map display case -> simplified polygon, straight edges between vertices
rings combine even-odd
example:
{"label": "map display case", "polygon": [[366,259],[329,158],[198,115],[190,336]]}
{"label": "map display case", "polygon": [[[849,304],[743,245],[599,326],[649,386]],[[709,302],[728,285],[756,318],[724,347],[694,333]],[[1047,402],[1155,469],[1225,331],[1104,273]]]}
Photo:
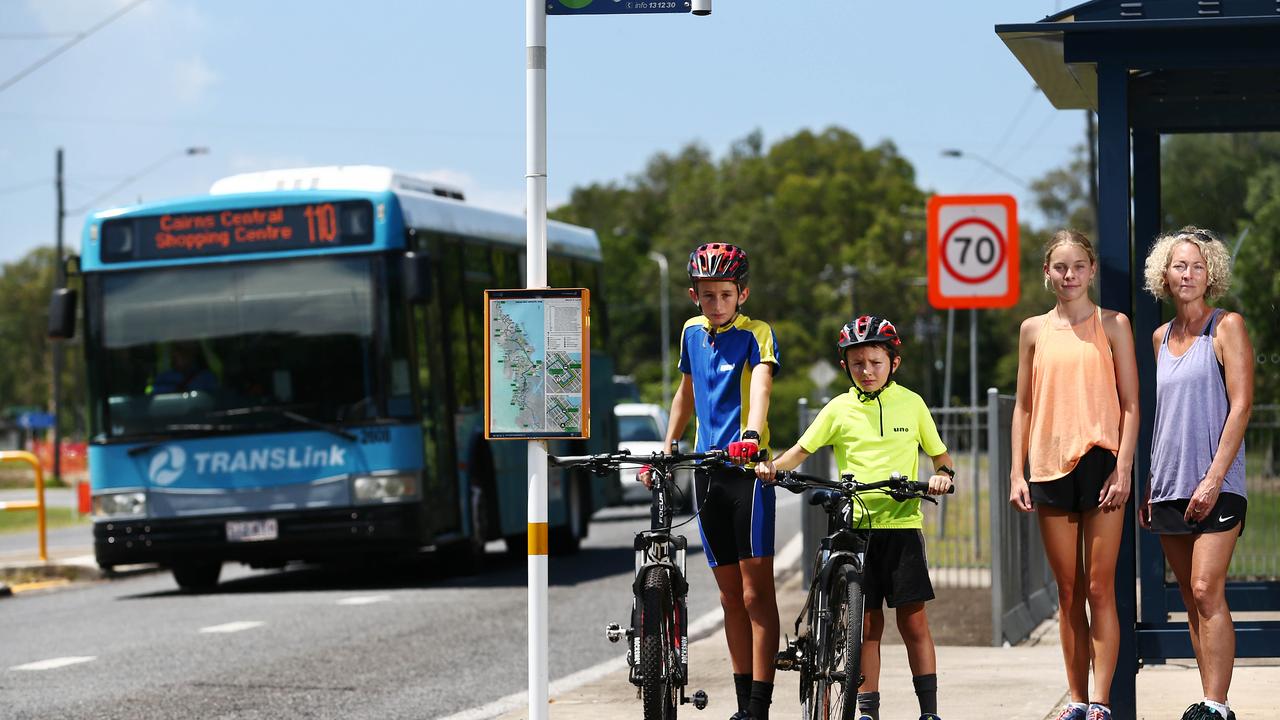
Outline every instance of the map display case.
{"label": "map display case", "polygon": [[589,313],[589,290],[582,288],[572,289],[485,290],[485,403],[486,439],[586,439],[590,436]]}

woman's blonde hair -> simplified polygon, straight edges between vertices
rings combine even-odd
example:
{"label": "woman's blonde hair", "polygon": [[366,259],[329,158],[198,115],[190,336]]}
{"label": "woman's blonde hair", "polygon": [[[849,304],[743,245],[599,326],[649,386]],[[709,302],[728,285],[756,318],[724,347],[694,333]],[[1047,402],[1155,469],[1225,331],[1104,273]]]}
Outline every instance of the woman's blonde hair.
{"label": "woman's blonde hair", "polygon": [[1171,262],[1173,250],[1179,244],[1185,242],[1196,245],[1206,261],[1208,278],[1206,296],[1211,300],[1216,300],[1226,293],[1232,283],[1231,257],[1223,242],[1212,231],[1194,226],[1187,226],[1178,231],[1162,235],[1154,241],[1145,262],[1144,275],[1146,290],[1158,300],[1164,300],[1170,296],[1165,277]]}
{"label": "woman's blonde hair", "polygon": [[[1064,245],[1073,245],[1083,250],[1088,257],[1091,265],[1096,267],[1097,261],[1095,251],[1090,241],[1084,234],[1074,230],[1063,229],[1054,233],[1044,247],[1044,253],[1043,266],[1047,267],[1052,253],[1058,248]],[[1043,282],[1046,290],[1050,290],[1049,278],[1046,273]]]}

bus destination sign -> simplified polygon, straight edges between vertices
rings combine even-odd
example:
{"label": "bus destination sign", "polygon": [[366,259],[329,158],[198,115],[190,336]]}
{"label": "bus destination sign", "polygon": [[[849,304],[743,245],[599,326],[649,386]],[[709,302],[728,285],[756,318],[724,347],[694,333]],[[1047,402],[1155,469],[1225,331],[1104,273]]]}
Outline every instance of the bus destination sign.
{"label": "bus destination sign", "polygon": [[203,212],[179,213],[110,220],[102,224],[102,262],[119,262],[286,250],[315,249],[328,247],[370,244],[373,240],[372,205],[366,199],[293,205],[282,205]]}

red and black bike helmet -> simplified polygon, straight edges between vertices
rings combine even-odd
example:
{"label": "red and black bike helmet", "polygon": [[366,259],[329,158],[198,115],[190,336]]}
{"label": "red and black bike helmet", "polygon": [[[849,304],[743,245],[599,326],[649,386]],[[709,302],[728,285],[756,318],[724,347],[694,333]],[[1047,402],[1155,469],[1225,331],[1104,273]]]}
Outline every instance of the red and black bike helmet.
{"label": "red and black bike helmet", "polygon": [[844,360],[844,353],[847,348],[869,344],[883,344],[892,358],[897,356],[897,346],[901,345],[901,339],[893,323],[887,319],[872,315],[863,315],[845,325],[842,329],[839,337],[837,351],[840,359]]}
{"label": "red and black bike helmet", "polygon": [[732,280],[740,287],[747,287],[749,266],[747,255],[744,250],[734,245],[725,243],[711,243],[700,245],[690,255],[687,269],[691,282],[701,279],[722,280]]}
{"label": "red and black bike helmet", "polygon": [[[864,345],[879,344],[888,352],[891,363],[898,356],[897,347],[903,343],[893,323],[887,319],[873,315],[863,315],[843,327],[838,341],[837,352],[841,363],[845,361],[845,353],[848,348]],[[875,391],[870,393],[864,392],[854,379],[850,368],[844,367],[860,399],[866,402],[877,398],[893,380],[895,370],[891,364],[889,374],[885,384]]]}

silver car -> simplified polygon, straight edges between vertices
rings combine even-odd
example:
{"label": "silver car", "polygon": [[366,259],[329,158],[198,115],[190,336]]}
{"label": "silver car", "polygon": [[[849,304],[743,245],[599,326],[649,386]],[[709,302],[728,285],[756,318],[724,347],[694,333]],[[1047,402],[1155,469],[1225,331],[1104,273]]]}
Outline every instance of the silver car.
{"label": "silver car", "polygon": [[[648,403],[622,403],[615,406],[615,415],[618,426],[619,448],[637,456],[647,456],[664,449],[663,442],[668,422],[667,412],[660,405]],[[651,492],[637,479],[638,469],[623,469],[618,472],[623,503],[648,503],[652,497]],[[691,469],[676,470],[676,481],[675,506],[683,511],[691,510],[693,499],[693,473]]]}

